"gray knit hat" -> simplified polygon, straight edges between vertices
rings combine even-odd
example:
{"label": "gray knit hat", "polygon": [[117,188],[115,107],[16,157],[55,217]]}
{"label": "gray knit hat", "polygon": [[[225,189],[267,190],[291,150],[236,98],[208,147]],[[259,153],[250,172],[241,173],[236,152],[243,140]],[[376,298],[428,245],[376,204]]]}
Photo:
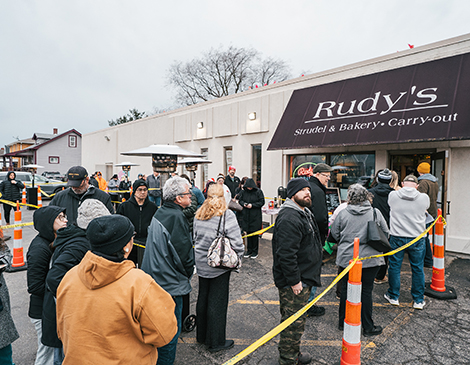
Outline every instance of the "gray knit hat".
{"label": "gray knit hat", "polygon": [[385,168],[385,169],[378,173],[378,174],[377,178],[379,182],[388,184],[389,183],[390,183],[392,179],[392,176],[391,171],[387,168]]}
{"label": "gray knit hat", "polygon": [[77,226],[83,229],[87,229],[89,223],[94,219],[102,216],[111,215],[111,214],[104,204],[100,201],[96,199],[85,199],[79,207],[77,211],[78,215],[77,220]]}

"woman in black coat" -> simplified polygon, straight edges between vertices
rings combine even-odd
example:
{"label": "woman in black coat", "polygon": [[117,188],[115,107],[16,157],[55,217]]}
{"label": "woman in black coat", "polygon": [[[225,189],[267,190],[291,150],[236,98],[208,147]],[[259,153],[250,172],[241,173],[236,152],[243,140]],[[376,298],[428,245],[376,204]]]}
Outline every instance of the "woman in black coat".
{"label": "woman in black coat", "polygon": [[[24,189],[24,185],[20,180],[16,180],[16,176],[15,172],[9,172],[7,176],[4,181],[0,185],[0,193],[2,194],[1,198],[9,201],[14,202],[21,200],[22,194],[22,190]],[[10,223],[10,211],[14,207],[6,203],[3,203],[4,211],[4,218],[7,225],[11,224]]]}
{"label": "woman in black coat", "polygon": [[[239,195],[239,204],[243,206],[242,217],[242,229],[249,234],[262,229],[262,214],[261,209],[265,202],[264,194],[261,189],[259,189],[253,179],[249,178],[245,183],[242,190]],[[244,256],[245,257],[258,258],[259,235],[247,237],[247,251]]]}
{"label": "woman in black coat", "polygon": [[58,229],[66,227],[67,221],[64,212],[65,208],[54,206],[47,206],[34,212],[33,216],[34,228],[38,231],[38,235],[34,238],[29,247],[27,254],[27,260],[28,264],[27,271],[27,276],[28,292],[30,296],[28,315],[36,330],[38,338],[38,348],[36,356],[36,364],[52,364],[54,352],[53,348],[42,344],[41,340],[43,328],[42,321],[43,304],[46,287],[46,278],[49,271],[51,258],[53,253],[52,246],[57,234]]}

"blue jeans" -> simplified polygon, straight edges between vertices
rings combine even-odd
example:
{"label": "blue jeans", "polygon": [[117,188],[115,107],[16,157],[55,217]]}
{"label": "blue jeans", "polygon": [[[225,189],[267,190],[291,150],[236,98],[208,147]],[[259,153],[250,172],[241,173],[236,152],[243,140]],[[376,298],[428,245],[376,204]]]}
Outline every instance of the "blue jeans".
{"label": "blue jeans", "polygon": [[307,302],[308,303],[312,302],[315,299],[317,287],[312,286],[311,288],[311,292]]}
{"label": "blue jeans", "polygon": [[153,197],[149,195],[149,200],[157,205],[157,207],[160,207],[161,201],[161,197]]}
{"label": "blue jeans", "polygon": [[[408,252],[412,273],[412,279],[411,294],[415,303],[421,303],[424,299],[425,279],[423,265],[424,267],[425,245],[425,241],[423,237],[408,248],[389,257],[389,267],[388,271],[389,275],[389,288],[387,292],[388,296],[392,299],[398,300],[400,293],[400,273],[405,251]],[[415,238],[399,237],[391,235],[389,241],[392,248],[394,250],[413,240]]]}
{"label": "blue jeans", "polygon": [[177,321],[178,329],[176,334],[172,340],[166,345],[162,347],[158,348],[158,356],[157,365],[171,365],[174,363],[176,354],[176,349],[179,336],[182,326],[182,318],[183,296],[174,296],[173,299],[176,305],[175,308],[175,314]]}
{"label": "blue jeans", "polygon": [[42,333],[42,321],[43,320],[39,319],[29,318],[35,327],[37,333],[38,341],[38,349],[36,355],[36,359],[35,364],[42,365],[54,365],[54,348],[43,345],[41,341]]}
{"label": "blue jeans", "polygon": [[54,365],[61,365],[63,362],[65,356],[64,355],[63,347],[59,348],[54,348]]}

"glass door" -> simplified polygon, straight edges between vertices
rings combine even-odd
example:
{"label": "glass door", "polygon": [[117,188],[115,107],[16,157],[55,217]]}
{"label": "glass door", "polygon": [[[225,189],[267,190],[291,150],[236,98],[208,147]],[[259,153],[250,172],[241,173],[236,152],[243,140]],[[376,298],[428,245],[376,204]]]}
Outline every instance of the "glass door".
{"label": "glass door", "polygon": [[444,152],[435,153],[431,155],[431,174],[435,176],[438,179],[439,189],[437,200],[437,205],[438,209],[442,209],[443,217],[446,217],[447,214],[449,214],[450,201],[447,203],[447,184],[446,173],[447,157],[448,151],[442,151]]}

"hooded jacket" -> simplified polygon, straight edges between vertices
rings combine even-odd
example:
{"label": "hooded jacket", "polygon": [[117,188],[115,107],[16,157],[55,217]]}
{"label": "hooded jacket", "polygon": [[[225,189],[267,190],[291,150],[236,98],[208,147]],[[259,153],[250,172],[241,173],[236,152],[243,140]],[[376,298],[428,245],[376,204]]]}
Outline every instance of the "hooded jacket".
{"label": "hooded jacket", "polygon": [[428,195],[421,193],[416,189],[411,187],[404,187],[398,191],[394,191],[389,194],[388,203],[391,209],[390,216],[390,234],[396,236],[401,237],[414,238],[423,233],[426,227],[425,222],[425,211],[429,208],[430,202]]}
{"label": "hooded jacket", "polygon": [[27,272],[27,278],[28,292],[30,295],[30,300],[28,314],[29,318],[42,319],[43,303],[45,292],[45,287],[46,277],[49,271],[50,263],[52,252],[50,245],[54,240],[55,236],[53,228],[54,221],[61,212],[65,211],[65,208],[53,206],[46,206],[34,212],[33,217],[34,228],[38,231],[38,235],[33,239],[28,249],[26,258],[28,263]]}
{"label": "hooded jacket", "polygon": [[[16,174],[13,172],[8,172],[8,173],[4,180],[0,184],[0,192],[2,195],[1,199],[8,200],[14,202],[21,199],[22,195],[22,191],[25,187],[23,183],[16,179]],[[12,173],[14,175],[13,179],[9,178]],[[10,181],[15,180],[16,184],[14,184]]]}
{"label": "hooded jacket", "polygon": [[282,205],[275,224],[272,242],[273,260],[273,276],[276,287],[281,288],[293,286],[301,281],[306,286],[321,286],[322,245],[320,241],[320,235],[318,227],[312,214],[308,209],[302,210],[295,202],[288,198],[285,204]]}
{"label": "hooded jacket", "polygon": [[418,177],[418,182],[419,182],[417,190],[422,193],[427,194],[430,199],[430,205],[428,209],[428,213],[434,218],[437,218],[437,199],[439,190],[438,179],[432,175],[428,173],[429,174],[424,174]]}
{"label": "hooded jacket", "polygon": [[372,207],[377,208],[382,214],[388,226],[389,226],[390,222],[390,207],[388,204],[388,195],[395,190],[389,186],[391,185],[384,183],[378,182],[376,186],[375,186],[369,190],[374,196],[373,200]]}
{"label": "hooded jacket", "polygon": [[83,194],[79,196],[71,188],[61,191],[57,194],[54,197],[48,206],[58,206],[66,208],[67,215],[68,219],[68,225],[76,224],[78,213],[78,207],[84,200],[89,199],[96,199],[102,202],[107,208],[112,215],[114,213],[114,209],[111,202],[110,196],[104,192],[90,185],[87,191]]}
{"label": "hooded jacket", "polygon": [[[261,209],[265,203],[264,195],[261,189],[259,189],[252,178],[246,180],[242,190],[239,195],[239,204],[243,206],[244,208],[242,212],[242,229],[248,233],[255,232],[262,229],[262,214]],[[247,204],[252,204],[252,208],[250,210],[244,206]],[[248,188],[252,188],[252,190],[248,190]]]}
{"label": "hooded jacket", "polygon": [[55,301],[57,289],[62,279],[69,270],[80,263],[87,251],[91,249],[90,243],[86,237],[86,231],[74,225],[72,225],[58,230],[56,239],[53,244],[54,251],[52,257],[50,268],[46,278],[46,288],[43,307],[42,318],[42,343],[51,347],[61,347],[62,345],[57,335],[56,312],[56,303]]}
{"label": "hooded jacket", "polygon": [[312,204],[310,208],[308,208],[313,214],[315,218],[319,228],[321,237],[321,241],[324,242],[328,233],[328,211],[326,199],[326,187],[320,183],[320,182],[315,176],[311,176],[309,180],[311,189],[311,196]]}
{"label": "hooded jacket", "polygon": [[182,211],[182,207],[173,202],[165,201],[162,207],[158,209],[149,226],[145,252],[142,263],[142,270],[152,276],[157,283],[165,290],[173,296],[180,296],[188,294],[191,290],[190,280],[194,271],[194,251],[192,245],[192,241],[188,222]]}
{"label": "hooded jacket", "polygon": [[57,291],[57,328],[58,334],[64,345],[65,357],[63,364],[119,364],[154,365],[157,360],[156,348],[168,344],[177,332],[177,323],[174,314],[175,305],[173,299],[151,277],[135,267],[132,261],[112,262],[89,251],[78,266],[71,269],[64,277]]}
{"label": "hooded jacket", "polygon": [[[338,243],[338,247],[336,263],[339,267],[343,268],[348,266],[349,260],[353,259],[354,240],[357,236],[360,240],[359,253],[359,257],[366,257],[381,254],[370,246],[366,244],[368,237],[367,230],[368,222],[374,220],[373,209],[375,209],[376,215],[376,222],[388,238],[389,232],[387,224],[379,209],[372,208],[370,202],[366,201],[359,205],[352,205],[348,204],[346,208],[339,212],[331,227],[331,233]],[[363,260],[363,267],[366,268],[380,266],[385,263],[383,257]]]}

